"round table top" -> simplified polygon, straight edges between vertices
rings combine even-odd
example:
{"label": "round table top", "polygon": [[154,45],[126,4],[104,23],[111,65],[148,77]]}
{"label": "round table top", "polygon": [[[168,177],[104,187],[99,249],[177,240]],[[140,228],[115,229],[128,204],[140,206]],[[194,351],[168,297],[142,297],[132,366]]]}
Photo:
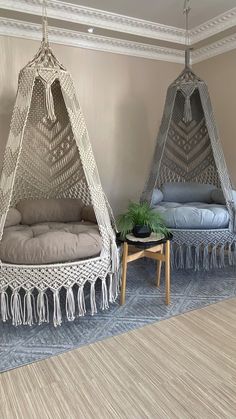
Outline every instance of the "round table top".
{"label": "round table top", "polygon": [[165,239],[165,235],[161,233],[153,233],[153,231],[150,235],[150,236],[144,238],[140,238],[133,235],[135,234],[130,233],[126,235],[126,239],[129,241],[134,242],[143,243],[147,244],[151,242],[158,242],[164,239]]}
{"label": "round table top", "polygon": [[131,233],[126,235],[126,238],[122,240],[119,236],[117,241],[121,242],[125,242],[125,240],[128,244],[133,245],[140,247],[145,247],[145,248],[158,245],[159,244],[163,244],[167,242],[167,240],[172,240],[173,236],[170,232],[168,236],[164,236],[164,234],[152,233],[149,237],[145,238],[140,238],[136,237]]}

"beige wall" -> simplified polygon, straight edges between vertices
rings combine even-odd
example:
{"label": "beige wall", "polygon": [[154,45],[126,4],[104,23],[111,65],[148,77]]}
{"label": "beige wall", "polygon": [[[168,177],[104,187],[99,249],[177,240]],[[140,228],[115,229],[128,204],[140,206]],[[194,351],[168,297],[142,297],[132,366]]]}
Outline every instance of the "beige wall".
{"label": "beige wall", "polygon": [[[108,53],[99,52],[76,48],[55,45],[54,50],[59,58],[71,73],[73,77],[87,124],[102,183],[116,213],[125,208],[129,199],[138,199],[145,182],[150,165],[157,133],[161,118],[167,86],[177,75],[181,69],[181,65]],[[0,122],[1,132],[0,145],[1,159],[8,134],[10,119],[17,87],[17,78],[19,70],[32,58],[38,47],[38,42],[8,37],[0,37],[0,52],[1,56],[0,71]]]}
{"label": "beige wall", "polygon": [[231,51],[202,62],[194,66],[194,71],[207,82],[210,93],[214,111],[226,160],[234,187],[236,187],[236,50]]}

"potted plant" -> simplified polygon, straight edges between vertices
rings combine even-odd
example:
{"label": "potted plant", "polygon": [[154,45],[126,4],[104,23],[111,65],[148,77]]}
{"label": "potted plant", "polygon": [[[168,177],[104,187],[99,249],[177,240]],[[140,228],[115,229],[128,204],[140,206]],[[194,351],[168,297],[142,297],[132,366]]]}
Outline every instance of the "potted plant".
{"label": "potted plant", "polygon": [[144,238],[149,237],[152,232],[157,233],[161,233],[165,235],[165,236],[169,234],[169,231],[165,225],[163,219],[159,213],[151,208],[146,202],[140,203],[130,202],[128,209],[125,213],[119,215],[117,219],[117,225],[120,232],[121,238],[125,238],[127,234],[132,232],[135,237]]}

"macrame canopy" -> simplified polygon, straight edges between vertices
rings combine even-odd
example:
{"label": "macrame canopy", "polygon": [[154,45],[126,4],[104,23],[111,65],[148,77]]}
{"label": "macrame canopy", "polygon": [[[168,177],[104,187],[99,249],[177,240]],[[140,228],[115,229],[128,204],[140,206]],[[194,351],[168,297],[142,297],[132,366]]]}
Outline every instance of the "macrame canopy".
{"label": "macrame canopy", "polygon": [[94,209],[103,242],[102,256],[111,257],[113,265],[114,263],[115,235],[111,224],[108,204],[103,191],[84,119],[76,94],[72,79],[70,74],[54,55],[48,40],[48,28],[45,0],[43,6],[43,33],[41,45],[38,52],[33,59],[20,71],[17,94],[11,123],[10,132],[6,147],[0,186],[0,238],[2,237],[6,216],[10,206],[14,206],[19,200],[26,199],[55,198],[80,198],[84,204],[92,204]]}
{"label": "macrame canopy", "polygon": [[0,234],[2,234],[6,216],[10,205],[17,203],[20,199],[59,198],[65,197],[80,198],[86,205],[92,202],[104,242],[104,249],[114,237],[101,184],[84,120],[71,77],[64,67],[55,56],[48,42],[48,32],[46,8],[44,1],[43,14],[43,39],[39,50],[31,62],[20,71],[17,95],[11,125],[10,133],[6,148],[0,187],[0,209],[1,213],[0,226]]}
{"label": "macrame canopy", "polygon": [[206,83],[202,80],[191,70],[190,59],[191,50],[189,46],[189,33],[188,24],[190,9],[189,0],[185,0],[184,11],[186,18],[186,35],[185,68],[173,83],[168,87],[163,116],[158,135],[150,173],[142,194],[141,200],[151,203],[154,189],[159,188],[166,182],[196,182],[205,184],[209,183],[222,188],[228,210],[230,214],[230,230],[236,230],[235,215],[235,207],[233,201],[232,188],[220,141],[215,119],[213,113],[211,101]]}
{"label": "macrame canopy", "polygon": [[[77,306],[79,316],[86,314],[86,303],[84,293],[84,287],[87,282],[90,286],[90,314],[96,314],[95,282],[101,282],[101,309],[108,309],[108,302],[112,302],[116,299],[118,291],[118,252],[115,240],[115,235],[111,222],[113,215],[102,188],[83,115],[76,94],[71,76],[55,56],[49,44],[46,5],[43,1],[43,33],[41,45],[37,54],[20,72],[16,99],[12,117],[9,136],[6,147],[0,184],[0,241],[2,237],[7,214],[10,207],[25,199],[78,198],[86,205],[92,204],[102,240],[102,249],[99,256],[65,263],[30,265],[9,264],[1,261],[0,268],[0,314],[3,322],[11,318],[13,325],[49,322],[48,290],[53,294],[53,322],[55,326],[60,325],[62,321],[61,303],[63,304],[68,321],[74,320]],[[63,288],[67,296],[62,302],[59,296]],[[107,287],[109,281],[109,293]]]}

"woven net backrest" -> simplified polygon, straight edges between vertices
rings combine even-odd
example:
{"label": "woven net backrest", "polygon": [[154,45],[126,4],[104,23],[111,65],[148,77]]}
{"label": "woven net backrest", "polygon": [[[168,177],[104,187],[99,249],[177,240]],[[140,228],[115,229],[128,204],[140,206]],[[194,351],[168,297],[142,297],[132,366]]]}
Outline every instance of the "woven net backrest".
{"label": "woven net backrest", "polygon": [[216,187],[220,186],[219,178],[215,162],[204,115],[198,90],[196,89],[191,96],[191,105],[192,117],[191,121],[186,123],[184,120],[184,114],[185,98],[181,90],[177,90],[172,117],[167,135],[165,150],[163,155],[162,162],[157,180],[156,187],[161,187],[164,182],[187,182],[210,183],[216,185]]}
{"label": "woven net backrest", "polygon": [[16,173],[15,181],[11,203],[13,205],[22,199],[57,198],[70,197],[77,198],[81,198],[85,205],[91,203],[90,193],[85,176],[77,145],[75,141],[61,89],[58,79],[53,82],[51,88],[54,105],[55,120],[53,121],[48,117],[46,105],[45,91],[45,87],[41,79],[37,78],[34,84],[31,103],[22,142],[22,146]]}

